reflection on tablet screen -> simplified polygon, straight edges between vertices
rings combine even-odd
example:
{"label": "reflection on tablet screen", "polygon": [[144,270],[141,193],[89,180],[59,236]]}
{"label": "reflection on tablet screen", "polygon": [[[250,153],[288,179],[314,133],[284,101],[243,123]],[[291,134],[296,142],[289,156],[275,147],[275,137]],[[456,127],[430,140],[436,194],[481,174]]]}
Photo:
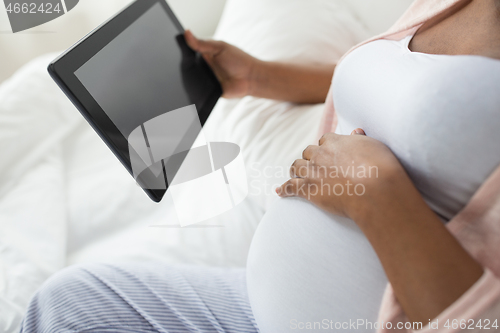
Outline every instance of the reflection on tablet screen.
{"label": "reflection on tablet screen", "polygon": [[[125,138],[129,138],[132,132],[152,119],[169,112],[193,105],[197,107],[199,111],[214,90],[214,85],[200,64],[199,58],[186,44],[183,35],[179,35],[178,28],[174,25],[161,5],[158,2],[108,44],[75,72],[76,76]],[[196,137],[192,130],[188,132],[177,131],[174,135],[182,135],[172,141],[173,132],[165,133],[165,139],[182,147],[191,147]],[[165,126],[165,132],[176,126]],[[204,123],[203,115],[199,115]],[[200,132],[201,127],[195,130]]]}

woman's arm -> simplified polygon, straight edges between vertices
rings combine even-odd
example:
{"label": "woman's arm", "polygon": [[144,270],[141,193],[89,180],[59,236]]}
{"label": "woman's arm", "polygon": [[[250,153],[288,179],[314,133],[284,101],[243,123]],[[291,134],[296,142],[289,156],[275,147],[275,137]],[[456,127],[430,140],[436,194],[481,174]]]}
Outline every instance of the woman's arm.
{"label": "woman's arm", "polygon": [[250,83],[252,82],[249,95],[258,97],[288,101],[296,103],[304,103],[309,104],[324,103],[330,86],[335,67],[335,65],[302,65],[289,63],[273,62],[266,62],[257,60]]}
{"label": "woman's arm", "polygon": [[204,40],[197,39],[190,31],[186,31],[185,36],[188,45],[194,50],[200,53],[211,67],[221,83],[224,92],[223,96],[227,98],[235,98],[249,95],[257,97],[282,100],[298,103],[306,103],[311,104],[324,102],[330,86],[335,66],[331,65],[306,65],[276,62],[269,62],[258,60],[236,47],[222,41]]}
{"label": "woman's arm", "polygon": [[427,206],[419,193],[405,174],[402,172],[393,176],[391,188],[386,188],[387,193],[380,196],[377,201],[372,201],[371,207],[365,206],[365,210],[356,215],[356,221],[374,248],[382,264],[398,300],[411,321],[422,322],[424,326],[452,304],[482,276],[483,269],[463,248],[449,232],[433,211]]}
{"label": "woman's arm", "polygon": [[[303,153],[304,158],[295,162],[291,170],[292,179],[276,190],[280,196],[301,196],[332,213],[349,217],[355,221],[368,238],[380,259],[389,280],[400,303],[411,321],[422,322],[424,326],[454,302],[482,276],[484,270],[461,246],[458,242],[448,231],[433,211],[428,207],[397,159],[387,147],[381,143],[365,136],[363,130],[356,130],[359,135],[343,136],[330,133],[321,138],[320,146],[310,146]],[[349,167],[354,168],[355,172],[345,172]],[[341,188],[345,190],[338,196]]]}

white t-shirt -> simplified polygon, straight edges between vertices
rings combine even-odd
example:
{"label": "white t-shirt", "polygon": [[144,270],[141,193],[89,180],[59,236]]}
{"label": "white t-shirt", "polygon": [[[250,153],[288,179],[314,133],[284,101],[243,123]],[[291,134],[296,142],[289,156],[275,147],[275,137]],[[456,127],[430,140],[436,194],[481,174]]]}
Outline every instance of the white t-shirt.
{"label": "white t-shirt", "polygon": [[[430,206],[445,220],[450,219],[467,203],[473,194],[500,162],[500,61],[478,56],[453,56],[424,54],[409,51],[409,37],[400,41],[378,40],[356,49],[337,68],[333,82],[335,107],[339,117],[338,134],[348,134],[355,128],[363,128],[369,136],[382,141],[395,153]],[[292,198],[279,200],[266,214],[260,224],[252,241],[247,264],[247,285],[252,309],[261,332],[331,331],[344,332],[375,332],[377,313],[387,281],[384,271],[373,249],[354,221],[325,213],[304,200]]]}
{"label": "white t-shirt", "polygon": [[408,45],[413,36],[409,36],[400,41],[380,40],[372,42],[352,52],[339,66],[336,70],[333,82],[333,99],[339,120],[337,133],[348,134],[355,128],[363,128],[368,135],[386,144],[399,159],[431,208],[443,218],[448,221],[466,204],[481,185],[500,163],[500,60],[480,56],[462,55],[433,55],[409,51]]}

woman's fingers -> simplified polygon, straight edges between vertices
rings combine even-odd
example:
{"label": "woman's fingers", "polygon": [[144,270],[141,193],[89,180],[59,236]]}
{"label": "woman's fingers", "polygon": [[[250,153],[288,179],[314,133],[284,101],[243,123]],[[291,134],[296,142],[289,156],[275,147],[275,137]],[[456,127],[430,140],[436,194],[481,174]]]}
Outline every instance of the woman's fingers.
{"label": "woman's fingers", "polygon": [[351,135],[363,135],[365,136],[366,134],[363,129],[359,128],[356,129],[351,132]]}
{"label": "woman's fingers", "polygon": [[[319,141],[319,147],[327,142],[332,142],[338,139],[341,135],[333,133],[327,133],[323,135]],[[351,135],[366,135],[363,129],[359,128],[357,128],[351,132]]]}
{"label": "woman's fingers", "polygon": [[186,30],[184,33],[184,35],[186,42],[190,48],[196,51],[198,51],[199,45],[199,41],[193,34],[190,30]]}
{"label": "woman's fingers", "polygon": [[281,197],[300,197],[304,198],[307,196],[305,186],[306,188],[306,179],[300,178],[292,178],[285,183],[280,187],[276,188],[276,193]]}
{"label": "woman's fingers", "polygon": [[319,146],[314,145],[310,145],[303,151],[302,155],[303,159],[307,160],[312,161],[318,150],[320,149]]}
{"label": "woman's fingers", "polygon": [[[329,143],[329,144],[334,143],[339,140],[342,136],[334,133],[327,133],[320,139],[319,144],[320,146],[310,145],[303,152],[303,159],[296,160],[292,165],[290,169],[290,175],[291,179],[275,190],[280,197],[294,197],[296,196],[306,198],[308,198],[307,187],[314,185],[310,182],[314,177],[315,167],[313,159],[320,153],[319,149],[330,149],[330,156],[333,152],[331,146],[319,147],[322,145]],[[351,135],[366,135],[362,129],[358,128],[351,133]]]}
{"label": "woman's fingers", "polygon": [[290,169],[290,177],[293,178],[305,178],[309,176],[310,176],[311,167],[311,163],[308,161],[301,159],[295,161],[292,165]]}
{"label": "woman's fingers", "polygon": [[319,146],[320,146],[329,141],[332,141],[337,139],[340,135],[333,133],[327,133],[323,135],[319,141]]}
{"label": "woman's fingers", "polygon": [[190,30],[186,30],[184,34],[187,44],[195,51],[202,53],[202,54],[215,55],[221,51],[223,46],[223,42],[210,40],[204,40],[196,38]]}

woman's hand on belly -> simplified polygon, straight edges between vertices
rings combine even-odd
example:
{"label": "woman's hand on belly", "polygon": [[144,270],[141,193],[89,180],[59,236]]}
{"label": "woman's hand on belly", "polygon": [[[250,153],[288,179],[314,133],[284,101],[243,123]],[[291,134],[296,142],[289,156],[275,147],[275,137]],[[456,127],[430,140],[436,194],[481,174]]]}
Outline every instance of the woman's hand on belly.
{"label": "woman's hand on belly", "polygon": [[318,146],[309,146],[303,153],[303,159],[295,161],[291,168],[291,179],[276,190],[281,197],[298,196],[306,199],[323,209],[334,214],[348,217],[355,221],[371,243],[379,258],[397,297],[410,320],[422,322],[424,326],[453,303],[483,275],[483,269],[461,246],[449,232],[438,217],[427,205],[398,160],[386,146],[378,141],[365,136],[363,130],[357,129],[349,136],[330,133],[322,137]]}
{"label": "woman's hand on belly", "polygon": [[389,196],[392,194],[391,187],[404,185],[412,187],[412,184],[405,171],[397,159],[387,146],[376,140],[365,136],[363,130],[357,128],[350,136],[331,133],[326,134],[319,140],[319,146],[308,146],[303,153],[303,159],[296,160],[291,167],[290,173],[291,179],[276,190],[281,197],[299,196],[306,199],[328,212],[356,220],[363,220],[365,215],[369,215],[376,208],[388,201],[393,202]]}

